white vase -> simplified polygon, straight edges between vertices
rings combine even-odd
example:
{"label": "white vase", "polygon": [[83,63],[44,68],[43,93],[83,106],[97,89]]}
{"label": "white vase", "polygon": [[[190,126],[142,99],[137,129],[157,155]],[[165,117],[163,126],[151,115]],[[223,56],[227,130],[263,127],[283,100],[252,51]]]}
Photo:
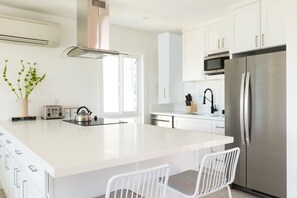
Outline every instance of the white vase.
{"label": "white vase", "polygon": [[27,99],[20,99],[18,100],[17,101],[18,105],[19,103],[19,116],[22,117],[28,117],[28,106],[29,100]]}

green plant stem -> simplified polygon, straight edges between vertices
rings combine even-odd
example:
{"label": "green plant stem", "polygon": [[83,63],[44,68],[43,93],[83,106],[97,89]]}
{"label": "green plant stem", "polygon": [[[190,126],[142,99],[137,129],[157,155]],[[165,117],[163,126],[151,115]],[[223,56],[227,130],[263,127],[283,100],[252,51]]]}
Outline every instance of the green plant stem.
{"label": "green plant stem", "polygon": [[19,73],[18,84],[18,88],[20,95],[21,98],[24,99],[23,97],[22,90],[20,84],[20,80],[21,76],[24,71],[25,67],[23,63],[23,61],[21,61],[22,67],[21,71]]}

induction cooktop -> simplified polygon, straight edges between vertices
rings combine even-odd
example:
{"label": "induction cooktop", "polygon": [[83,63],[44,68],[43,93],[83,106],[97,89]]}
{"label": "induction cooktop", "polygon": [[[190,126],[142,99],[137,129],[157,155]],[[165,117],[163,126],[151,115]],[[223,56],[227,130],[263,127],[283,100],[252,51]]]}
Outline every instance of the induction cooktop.
{"label": "induction cooktop", "polygon": [[89,121],[75,121],[74,119],[64,120],[63,121],[74,124],[82,126],[90,126],[103,125],[120,124],[128,123],[123,121],[113,119],[105,118],[101,118],[93,117],[95,118]]}

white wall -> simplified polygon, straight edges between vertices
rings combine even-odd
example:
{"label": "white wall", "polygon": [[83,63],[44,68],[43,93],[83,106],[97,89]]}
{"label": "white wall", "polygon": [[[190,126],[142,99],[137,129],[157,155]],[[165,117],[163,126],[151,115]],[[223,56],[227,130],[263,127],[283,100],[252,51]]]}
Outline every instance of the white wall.
{"label": "white wall", "polygon": [[297,70],[297,22],[297,14],[296,10],[297,4],[296,0],[287,0],[287,62],[287,198],[293,198],[297,197],[297,192],[296,188],[297,184],[297,153],[296,155],[297,147],[297,123],[296,125],[297,118],[296,116],[297,108],[296,104],[297,100],[297,82],[296,78]]}
{"label": "white wall", "polygon": [[18,116],[18,108],[15,95],[10,90],[3,80],[2,75],[4,64],[4,59],[9,59],[8,70],[7,72],[9,79],[13,79],[20,67],[19,61],[22,59],[27,62],[36,62],[39,74],[46,73],[46,78],[32,93],[30,97],[31,102],[29,105],[29,115],[40,116],[40,113],[42,105],[60,104],[65,105],[71,105],[76,106],[85,105],[94,110],[98,108],[97,101],[97,94],[98,87],[97,83],[98,75],[98,60],[92,60],[65,58],[61,58],[60,55],[65,48],[76,44],[76,24],[75,20],[30,12],[4,7],[0,7],[1,13],[35,19],[43,20],[60,23],[62,31],[61,45],[57,48],[50,48],[25,45],[20,45],[0,42],[0,70],[1,74],[0,81],[0,96],[1,100],[0,105],[0,120],[6,120],[11,116]]}
{"label": "white wall", "polygon": [[[4,66],[4,60],[9,59],[8,71],[7,71],[9,79],[13,79],[19,69],[19,60],[23,60],[37,63],[38,71],[41,74],[46,73],[46,78],[32,93],[30,97],[29,111],[29,115],[40,116],[41,107],[44,105],[58,104],[70,106],[80,106],[84,105],[90,108],[96,116],[100,111],[99,92],[100,85],[98,83],[101,74],[100,71],[101,61],[93,59],[67,58],[60,57],[60,55],[65,48],[76,44],[76,18],[74,15],[72,19],[25,11],[6,7],[0,7],[1,14],[5,14],[27,18],[35,19],[60,23],[62,31],[61,45],[57,48],[51,48],[12,44],[8,43],[0,42],[0,70],[1,74],[0,81],[0,120],[6,120],[11,116],[18,116],[18,107],[15,96],[4,82],[2,77],[2,73]],[[145,104],[156,103],[157,99],[157,35],[153,34],[117,26],[110,26],[110,45],[112,49],[116,49],[125,52],[130,52],[138,54],[143,54],[144,60],[144,77],[146,89],[144,100]],[[144,109],[143,112],[148,111]]]}

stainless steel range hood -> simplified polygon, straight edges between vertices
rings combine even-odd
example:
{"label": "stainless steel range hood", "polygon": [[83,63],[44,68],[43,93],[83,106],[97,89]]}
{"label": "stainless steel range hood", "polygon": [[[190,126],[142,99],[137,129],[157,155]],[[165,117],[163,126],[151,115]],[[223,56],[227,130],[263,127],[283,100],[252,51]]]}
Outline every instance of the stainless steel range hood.
{"label": "stainless steel range hood", "polygon": [[109,50],[109,18],[108,20],[109,12],[109,5],[108,0],[77,0],[77,46],[72,46],[67,48],[62,54],[62,56],[71,57],[92,58],[96,59],[100,59],[107,55],[119,55],[121,52]]}

